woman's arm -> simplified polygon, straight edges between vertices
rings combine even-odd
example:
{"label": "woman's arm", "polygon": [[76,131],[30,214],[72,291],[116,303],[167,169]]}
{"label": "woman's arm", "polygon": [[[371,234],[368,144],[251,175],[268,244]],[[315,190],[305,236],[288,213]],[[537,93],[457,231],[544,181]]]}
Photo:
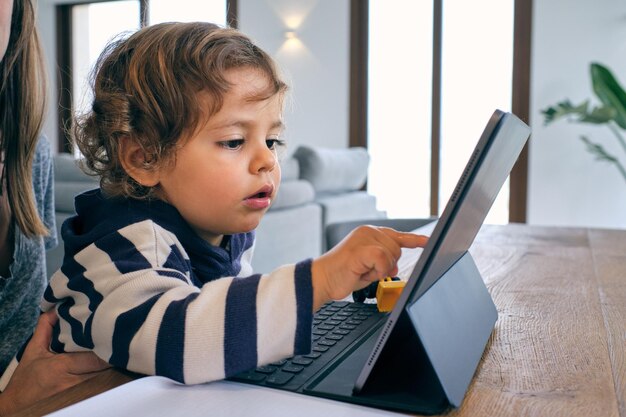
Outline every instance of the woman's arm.
{"label": "woman's arm", "polygon": [[0,416],[7,415],[18,411],[36,402],[93,377],[98,372],[111,367],[107,363],[101,360],[93,352],[86,352],[66,354],[54,354],[48,349],[52,336],[52,329],[57,320],[56,314],[52,311],[41,315],[34,333],[24,352],[22,358],[5,390],[0,395]]}

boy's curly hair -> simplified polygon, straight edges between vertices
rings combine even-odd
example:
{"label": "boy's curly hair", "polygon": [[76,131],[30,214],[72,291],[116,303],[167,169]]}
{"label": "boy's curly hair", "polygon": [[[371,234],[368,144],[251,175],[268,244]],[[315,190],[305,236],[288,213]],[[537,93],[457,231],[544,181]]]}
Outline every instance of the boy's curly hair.
{"label": "boy's curly hair", "polygon": [[[252,99],[263,100],[285,92],[287,87],[280,77],[273,59],[239,31],[203,22],[189,23],[165,23],[143,28],[129,37],[115,40],[108,45],[97,61],[91,79],[94,96],[91,110],[76,119],[73,128],[73,140],[84,157],[81,163],[84,171],[100,176],[100,186],[107,195],[145,198],[152,197],[152,189],[138,184],[125,171],[118,156],[120,138],[125,136],[141,145],[146,155],[145,169],[153,169],[171,161],[175,153],[177,143],[181,136],[193,133],[205,120],[219,111],[230,86],[224,75],[230,69],[246,67],[258,70],[268,78],[268,88]],[[201,108],[199,92],[208,93],[210,108]]]}

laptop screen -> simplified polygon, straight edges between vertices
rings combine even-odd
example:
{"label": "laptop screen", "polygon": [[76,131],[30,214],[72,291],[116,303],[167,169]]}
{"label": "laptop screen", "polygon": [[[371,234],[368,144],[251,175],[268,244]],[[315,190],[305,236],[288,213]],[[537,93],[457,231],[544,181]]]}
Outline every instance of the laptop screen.
{"label": "laptop screen", "polygon": [[529,127],[512,114],[496,110],[491,117],[478,142],[429,240],[413,270],[402,294],[388,318],[370,356],[355,385],[355,390],[359,391],[364,385],[394,326],[403,310],[421,296],[452,266],[467,252],[489,211],[499,191],[509,174],[530,134]]}

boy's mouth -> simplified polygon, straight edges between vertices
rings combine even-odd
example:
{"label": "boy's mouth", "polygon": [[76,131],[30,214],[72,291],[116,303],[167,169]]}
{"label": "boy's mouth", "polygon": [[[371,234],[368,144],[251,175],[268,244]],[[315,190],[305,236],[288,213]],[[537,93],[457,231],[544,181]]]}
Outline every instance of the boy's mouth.
{"label": "boy's mouth", "polygon": [[273,185],[269,184],[264,186],[255,193],[249,196],[244,199],[244,204],[250,208],[257,209],[264,209],[269,207],[271,203],[271,198],[273,194],[274,190]]}

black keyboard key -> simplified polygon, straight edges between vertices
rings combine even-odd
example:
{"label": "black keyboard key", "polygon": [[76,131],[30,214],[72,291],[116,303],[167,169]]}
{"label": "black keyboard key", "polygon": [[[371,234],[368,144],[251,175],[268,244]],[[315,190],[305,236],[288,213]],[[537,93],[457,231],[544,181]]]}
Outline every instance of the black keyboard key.
{"label": "black keyboard key", "polygon": [[353,342],[354,338],[362,334],[368,328],[380,318],[375,304],[368,304],[342,302],[338,303],[329,303],[323,306],[313,318],[314,323],[311,336],[313,343],[312,351],[305,355],[301,355],[282,361],[277,361],[256,371],[249,371],[233,377],[231,379],[242,382],[258,385],[271,386],[291,391],[300,389],[326,366],[341,352]]}
{"label": "black keyboard key", "polygon": [[275,366],[277,366],[279,367],[285,364],[288,361],[285,359],[281,360],[275,362],[273,362],[269,365]]}
{"label": "black keyboard key", "polygon": [[351,304],[353,304],[352,303],[345,301],[335,301],[337,302],[333,302],[332,304],[334,307],[341,308],[345,307]]}
{"label": "black keyboard key", "polygon": [[283,385],[290,381],[293,378],[294,374],[292,373],[282,372],[278,372],[268,377],[265,382],[269,385],[274,385],[278,386]]}
{"label": "black keyboard key", "polygon": [[297,365],[306,366],[310,365],[313,361],[313,359],[309,359],[305,357],[296,357],[291,360],[291,363]]}
{"label": "black keyboard key", "polygon": [[247,372],[240,374],[239,374],[234,378],[235,380],[253,382],[259,382],[263,381],[266,377],[266,375],[252,371],[248,372]]}
{"label": "black keyboard key", "polygon": [[287,365],[282,368],[282,371],[287,372],[293,373],[297,373],[301,372],[304,368],[303,366],[291,365]]}
{"label": "black keyboard key", "polygon": [[266,374],[271,374],[275,372],[278,368],[277,368],[273,366],[263,366],[256,368],[255,371]]}

